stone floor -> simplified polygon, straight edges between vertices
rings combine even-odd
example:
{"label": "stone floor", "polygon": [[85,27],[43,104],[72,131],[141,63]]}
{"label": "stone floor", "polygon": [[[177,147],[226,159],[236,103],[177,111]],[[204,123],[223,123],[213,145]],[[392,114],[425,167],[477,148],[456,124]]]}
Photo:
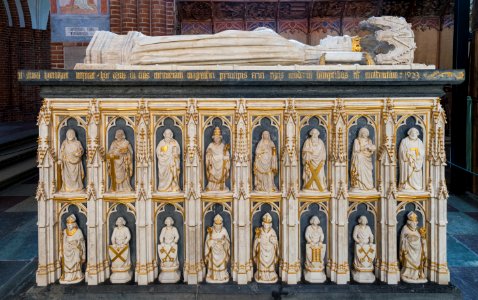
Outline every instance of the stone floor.
{"label": "stone floor", "polygon": [[[6,294],[5,285],[20,277],[29,276],[32,282],[34,273],[26,271],[36,265],[37,245],[37,234],[36,223],[37,219],[36,204],[34,197],[37,179],[34,177],[0,192],[0,298]],[[452,195],[449,200],[448,213],[448,258],[453,284],[460,288],[464,299],[478,299],[478,199],[468,196],[457,197]]]}

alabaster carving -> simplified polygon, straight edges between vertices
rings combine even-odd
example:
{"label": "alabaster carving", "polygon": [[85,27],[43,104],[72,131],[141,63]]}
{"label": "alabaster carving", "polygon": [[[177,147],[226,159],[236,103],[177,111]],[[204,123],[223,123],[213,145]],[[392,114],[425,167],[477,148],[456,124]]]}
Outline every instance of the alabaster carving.
{"label": "alabaster carving", "polygon": [[401,280],[408,283],[422,283],[427,282],[425,271],[427,258],[426,231],[426,227],[418,228],[418,218],[414,211],[408,213],[407,218],[407,222],[403,227],[400,234],[399,259],[401,266]]}
{"label": "alabaster carving", "polygon": [[352,274],[355,281],[362,283],[371,283],[375,281],[374,268],[374,262],[376,255],[376,246],[374,243],[374,236],[368,223],[367,216],[359,216],[358,223],[354,228],[352,236],[355,243],[354,250],[354,257]]}
{"label": "alabaster carving", "polygon": [[156,149],[157,162],[158,168],[158,191],[163,192],[176,192],[180,190],[179,184],[180,168],[180,147],[177,141],[173,137],[173,133],[170,129],[166,129],[163,134],[163,139],[159,143]]}
{"label": "alabaster carving", "polygon": [[205,242],[204,259],[207,269],[206,281],[210,283],[224,283],[229,281],[229,274],[227,268],[230,258],[230,238],[227,231],[223,226],[223,219],[218,213],[214,219],[214,225],[208,228]]}
{"label": "alabaster carving", "polygon": [[319,191],[322,192],[326,190],[326,180],[325,171],[326,157],[327,153],[324,142],[319,138],[320,132],[314,128],[309,133],[309,138],[305,141],[302,152],[303,173],[302,177],[304,183],[303,190]]}
{"label": "alabaster carving", "polygon": [[63,237],[60,252],[60,258],[62,270],[59,282],[62,284],[72,284],[80,282],[84,279],[84,274],[82,270],[82,266],[86,260],[86,253],[85,240],[82,232],[77,224],[75,215],[72,214],[66,218],[66,229],[63,230]]}
{"label": "alabaster carving", "polygon": [[369,137],[369,130],[363,126],[358,133],[358,137],[354,140],[352,154],[352,163],[350,171],[351,183],[352,191],[369,191],[374,190],[373,165],[372,157],[374,152],[376,151],[376,147]]}
{"label": "alabaster carving", "polygon": [[272,216],[267,212],[262,218],[262,226],[255,229],[255,236],[253,246],[253,259],[256,266],[256,271],[254,275],[255,281],[261,283],[274,283],[278,281],[278,276],[275,269],[279,259],[279,245],[277,235],[275,231],[272,227]]}
{"label": "alabaster carving", "polygon": [[179,281],[180,277],[178,254],[178,248],[179,234],[177,228],[173,226],[174,222],[171,217],[167,217],[164,223],[165,225],[162,229],[159,237],[158,254],[160,261],[160,273],[158,278],[161,283],[175,283]]}
{"label": "alabaster carving", "polygon": [[401,141],[399,149],[399,162],[400,166],[399,191],[423,191],[423,166],[425,158],[425,148],[423,142],[418,138],[419,132],[416,128],[412,128],[407,131],[408,136]]}
{"label": "alabaster carving", "polygon": [[60,178],[62,182],[60,190],[62,192],[75,192],[82,191],[84,188],[83,182],[84,176],[84,171],[82,161],[84,150],[80,141],[77,140],[75,131],[72,129],[67,129],[66,138],[61,144],[58,162],[61,172]]}
{"label": "alabaster carving", "polygon": [[220,127],[215,127],[214,132],[212,138],[213,142],[208,145],[206,152],[206,174],[208,183],[206,187],[206,191],[229,191],[229,188],[225,185],[226,181],[229,177],[230,173],[230,163],[229,144],[226,145],[222,140],[222,135]]}
{"label": "alabaster carving", "polygon": [[111,181],[111,191],[120,192],[131,192],[132,188],[130,182],[133,175],[133,150],[131,145],[127,139],[123,130],[119,128],[115,133],[115,139],[112,143],[107,154],[108,164]]}
{"label": "alabaster carving", "polygon": [[278,170],[278,166],[276,146],[270,137],[270,133],[267,131],[262,132],[262,137],[258,144],[255,152],[254,169],[254,181],[255,191],[262,192],[276,192],[277,188],[274,181],[274,177]]}
{"label": "alabaster carving", "polygon": [[132,277],[130,250],[129,243],[131,239],[131,235],[130,231],[126,226],[126,222],[123,217],[118,217],[115,223],[116,225],[111,236],[111,244],[109,247],[109,255],[111,263],[111,272],[110,281],[113,283],[125,283],[130,281]]}
{"label": "alabaster carving", "polygon": [[313,216],[310,220],[310,225],[306,229],[305,233],[306,245],[306,253],[305,264],[304,277],[306,281],[313,283],[320,283],[325,281],[326,279],[324,264],[324,260],[326,251],[326,244],[323,243],[324,239],[324,234],[322,229],[320,225],[320,221],[317,216]]}
{"label": "alabaster carving", "polygon": [[410,25],[403,18],[386,16],[388,17],[374,17],[362,22],[360,26],[372,32],[365,37],[335,36],[328,36],[322,39],[317,46],[310,46],[294,40],[288,40],[270,29],[262,27],[252,31],[228,30],[213,34],[150,37],[137,32],[130,32],[126,35],[117,35],[111,32],[97,31],[88,46],[85,60],[85,64],[138,65],[257,65],[303,65],[333,63],[386,64],[413,64],[413,56],[415,48],[414,35]]}

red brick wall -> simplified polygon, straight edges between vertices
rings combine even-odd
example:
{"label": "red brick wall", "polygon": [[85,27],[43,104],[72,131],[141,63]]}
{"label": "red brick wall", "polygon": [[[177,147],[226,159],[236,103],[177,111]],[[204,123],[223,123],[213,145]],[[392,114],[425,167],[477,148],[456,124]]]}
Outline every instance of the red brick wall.
{"label": "red brick wall", "polygon": [[64,47],[84,46],[88,46],[88,42],[65,42],[63,43],[59,42],[53,43],[52,41],[51,46],[51,68],[54,69],[64,69]]}
{"label": "red brick wall", "polygon": [[175,29],[175,23],[174,0],[110,0],[110,31],[120,34],[125,34],[129,31],[139,31],[147,35],[157,36],[158,35],[169,35],[176,34]]}
{"label": "red brick wall", "polygon": [[10,28],[7,17],[2,1],[0,5],[0,122],[15,121],[35,121],[41,102],[38,87],[26,86],[20,85],[17,79],[17,71],[20,69],[50,69],[50,29],[44,30],[33,30],[31,26],[31,21],[28,7],[27,0],[21,0],[25,22],[25,28],[20,28],[20,25],[15,1],[8,1],[13,23]]}

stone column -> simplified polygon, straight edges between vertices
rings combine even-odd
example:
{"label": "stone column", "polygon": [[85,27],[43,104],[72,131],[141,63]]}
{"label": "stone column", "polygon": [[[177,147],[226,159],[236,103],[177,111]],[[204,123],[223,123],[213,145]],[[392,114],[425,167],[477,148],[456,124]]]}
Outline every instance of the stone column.
{"label": "stone column", "polygon": [[250,166],[248,138],[247,119],[246,101],[242,99],[238,102],[234,121],[235,123],[235,149],[233,161],[233,165],[235,169],[234,175],[235,177],[233,191],[233,210],[234,214],[233,218],[234,238],[233,236],[234,252],[232,274],[233,280],[240,284],[246,284],[252,280],[253,272],[251,256],[250,237],[251,233],[250,206],[250,188],[249,184]]}
{"label": "stone column", "polygon": [[433,106],[432,115],[430,126],[430,142],[428,158],[430,171],[429,186],[431,197],[427,207],[429,219],[427,226],[429,254],[429,266],[428,274],[429,280],[441,284],[448,284],[450,280],[450,275],[447,263],[446,230],[447,226],[447,205],[448,193],[445,180],[445,173],[446,157],[444,143],[444,129],[446,120],[444,111],[439,102],[440,98],[437,98]]}
{"label": "stone column", "polygon": [[60,226],[57,219],[56,206],[53,200],[53,194],[56,189],[55,171],[56,167],[56,160],[53,149],[51,148],[52,134],[53,129],[50,122],[52,118],[48,100],[44,100],[43,106],[41,107],[38,120],[39,133],[37,159],[39,171],[39,184],[36,194],[36,198],[38,202],[38,268],[36,274],[36,281],[39,286],[45,286],[58,280],[61,274],[61,269],[60,262],[58,258],[58,242],[61,237],[56,236],[55,226]]}
{"label": "stone column", "polygon": [[380,280],[389,284],[397,284],[399,280],[399,272],[397,258],[397,232],[396,209],[397,205],[396,176],[395,129],[395,115],[393,103],[391,99],[384,100],[384,108],[382,113],[383,125],[381,146],[378,152],[379,174],[379,184],[378,189],[381,195],[380,201],[378,205],[377,235],[376,240],[378,252],[376,266],[376,275]]}
{"label": "stone column", "polygon": [[145,285],[155,280],[157,276],[156,253],[153,243],[154,239],[152,203],[152,187],[151,180],[152,156],[150,152],[150,143],[149,130],[150,120],[148,107],[144,100],[140,100],[138,104],[138,111],[135,119],[136,127],[136,145],[135,150],[136,156],[136,191],[137,195],[136,202],[136,231],[137,237],[136,279],[139,285]]}
{"label": "stone column", "polygon": [[201,194],[201,162],[199,149],[197,145],[198,141],[198,120],[197,104],[195,100],[190,100],[188,104],[188,109],[185,122],[187,130],[186,134],[185,181],[185,188],[186,226],[185,241],[186,257],[184,267],[184,281],[190,284],[196,284],[204,280],[205,268],[202,256],[202,219]]}
{"label": "stone column", "polygon": [[296,149],[297,133],[297,121],[298,117],[294,107],[295,105],[293,99],[286,101],[286,109],[284,119],[284,136],[285,144],[283,148],[282,159],[283,178],[282,179],[282,222],[281,227],[282,237],[282,266],[281,275],[282,281],[291,284],[296,284],[301,278],[301,267],[299,255],[299,238],[298,203],[298,193],[299,185],[298,180],[299,176],[298,153]]}
{"label": "stone column", "polygon": [[105,186],[103,184],[104,180],[102,171],[104,166],[104,148],[101,147],[99,133],[100,121],[99,104],[95,99],[91,99],[89,106],[89,111],[87,117],[87,124],[88,128],[87,135],[87,177],[88,181],[87,186],[87,219],[88,221],[86,241],[87,239],[87,253],[88,257],[87,262],[86,282],[90,285],[96,285],[105,281],[110,275],[109,264],[107,257],[107,244],[104,233],[107,221],[102,218],[104,211],[104,204],[102,200]]}
{"label": "stone column", "polygon": [[344,103],[342,99],[336,99],[333,111],[332,151],[331,162],[332,183],[330,188],[332,193],[329,216],[330,234],[329,262],[327,267],[327,273],[333,282],[340,284],[346,284],[350,279],[350,274],[348,260],[348,218],[347,214],[348,204],[347,181],[347,164],[346,129],[347,124]]}

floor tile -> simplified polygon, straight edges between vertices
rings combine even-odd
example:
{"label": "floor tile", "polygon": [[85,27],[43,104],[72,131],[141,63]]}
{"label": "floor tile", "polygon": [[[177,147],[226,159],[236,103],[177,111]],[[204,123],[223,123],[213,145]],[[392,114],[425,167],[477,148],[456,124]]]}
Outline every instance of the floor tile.
{"label": "floor tile", "polygon": [[30,196],[21,202],[5,210],[5,212],[37,212],[38,210],[38,206],[37,201],[34,196]]}
{"label": "floor tile", "polygon": [[466,214],[461,212],[448,212],[448,223],[447,230],[448,234],[454,235],[457,234],[461,235],[472,234],[478,234],[478,222],[474,219]]}
{"label": "floor tile", "polygon": [[455,208],[462,212],[478,212],[478,203],[474,204],[470,201],[465,200],[461,197],[453,196],[455,195],[450,195],[448,202],[450,204]]}
{"label": "floor tile", "polygon": [[477,254],[478,254],[478,235],[455,235],[452,237],[458,240],[458,241]]}
{"label": "floor tile", "polygon": [[452,236],[448,235],[447,240],[448,265],[450,266],[465,267],[463,266],[472,267],[477,267],[478,271],[478,254],[469,249],[468,247]]}
{"label": "floor tile", "polygon": [[32,259],[37,256],[38,246],[38,234],[36,230],[35,231],[23,232],[18,231],[12,232],[1,238],[0,239],[0,260],[27,260]]}
{"label": "floor tile", "polygon": [[448,203],[447,207],[447,211],[450,212],[458,212],[459,210],[454,207],[449,203]]}
{"label": "floor tile", "polygon": [[15,185],[3,190],[0,192],[0,196],[31,196],[36,194],[36,192],[37,184],[18,184],[20,185]]}
{"label": "floor tile", "polygon": [[22,182],[22,184],[37,184],[39,179],[38,175],[36,175]]}
{"label": "floor tile", "polygon": [[25,200],[25,199],[29,197],[26,196],[0,196],[0,212],[2,212]]}
{"label": "floor tile", "polygon": [[451,279],[452,283],[460,289],[462,293],[463,299],[467,300],[472,299],[477,299],[478,291],[478,268],[468,267],[450,267],[451,275]]}
{"label": "floor tile", "polygon": [[37,220],[37,214],[33,212],[23,213],[8,213],[4,212],[0,214],[0,238],[10,232],[18,230],[19,231],[24,231],[24,225],[31,226],[31,223],[35,228],[36,226],[35,224]]}
{"label": "floor tile", "polygon": [[0,283],[3,283],[10,279],[12,276],[14,274],[20,270],[24,267],[30,262],[26,260],[22,261],[0,261]]}

